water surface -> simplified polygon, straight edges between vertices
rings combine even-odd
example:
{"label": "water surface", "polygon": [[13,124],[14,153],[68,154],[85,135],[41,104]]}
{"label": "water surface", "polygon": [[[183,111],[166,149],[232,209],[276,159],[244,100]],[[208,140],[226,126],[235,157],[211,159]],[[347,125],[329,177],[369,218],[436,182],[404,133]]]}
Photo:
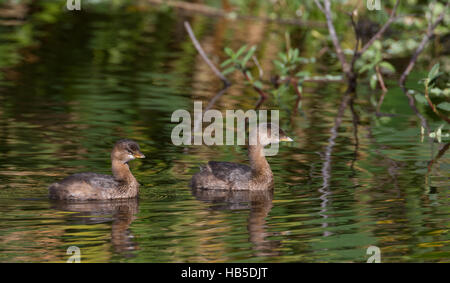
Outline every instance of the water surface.
{"label": "water surface", "polygon": [[[230,45],[235,49],[243,43],[258,44],[258,56],[266,69],[282,48],[285,26],[255,21],[232,21],[151,8],[147,10],[87,10],[80,13],[56,12],[50,19],[38,13],[17,22],[2,17],[0,29],[0,262],[63,262],[67,260],[66,248],[77,245],[81,250],[82,262],[363,262],[367,260],[366,250],[371,244],[380,248],[382,262],[448,262],[450,258],[449,241],[449,160],[448,152],[430,164],[446,144],[421,139],[419,121],[408,106],[406,97],[395,85],[395,81],[387,81],[390,90],[380,111],[396,115],[377,118],[368,102],[371,96],[378,97],[380,92],[370,92],[365,85],[359,86],[353,114],[349,105],[344,111],[340,127],[332,131],[345,88],[343,84],[306,84],[300,113],[291,116],[295,95],[281,99],[271,98],[263,104],[262,109],[279,109],[283,127],[296,142],[281,145],[278,155],[268,158],[275,176],[274,193],[230,193],[192,192],[187,184],[199,165],[209,160],[247,162],[245,148],[237,146],[174,146],[169,138],[174,124],[169,122],[172,112],[177,109],[193,110],[193,101],[209,102],[222,85],[197,54],[183,28],[183,21],[188,20],[215,63],[224,59],[223,48]],[[86,171],[110,174],[109,151],[116,140],[124,137],[137,140],[148,159],[131,162],[132,171],[142,185],[139,200],[63,204],[47,200],[48,184],[69,174]],[[230,77],[236,82],[214,105],[213,109],[252,109],[258,98],[257,93],[242,83],[238,74]],[[329,62],[325,59],[310,67],[313,72],[322,72]],[[299,40],[305,55],[314,54],[315,48]],[[423,71],[411,75],[414,79],[422,77]],[[354,128],[355,114],[359,116],[359,124]],[[430,119],[432,128],[441,124]]]}

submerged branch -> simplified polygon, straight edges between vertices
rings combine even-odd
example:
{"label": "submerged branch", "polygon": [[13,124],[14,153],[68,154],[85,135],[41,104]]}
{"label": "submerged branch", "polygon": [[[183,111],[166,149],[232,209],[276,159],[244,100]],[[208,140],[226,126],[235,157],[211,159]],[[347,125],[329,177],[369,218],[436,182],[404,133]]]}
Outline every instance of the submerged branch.
{"label": "submerged branch", "polygon": [[433,165],[438,159],[442,157],[449,148],[450,147],[450,143],[446,143],[439,151],[435,158],[428,162],[427,172],[427,176],[430,173]]}

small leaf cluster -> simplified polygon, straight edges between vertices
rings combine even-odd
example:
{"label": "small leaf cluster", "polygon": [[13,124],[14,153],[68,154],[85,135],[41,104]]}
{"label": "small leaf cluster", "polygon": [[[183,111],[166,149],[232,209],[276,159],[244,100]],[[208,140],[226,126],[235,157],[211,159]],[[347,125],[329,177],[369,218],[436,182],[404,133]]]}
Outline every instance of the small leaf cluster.
{"label": "small leaf cluster", "polygon": [[395,73],[395,67],[391,64],[383,59],[383,50],[381,42],[377,40],[373,44],[361,57],[356,63],[355,66],[359,74],[367,73],[367,75],[370,79],[370,85],[371,89],[375,89],[378,81],[378,78],[376,74],[376,68],[380,68],[382,72]]}
{"label": "small leaf cluster", "polygon": [[306,58],[299,56],[299,49],[295,48],[289,48],[285,53],[281,52],[278,54],[279,60],[274,60],[274,64],[280,73],[280,77],[283,79],[290,76],[293,77],[303,78],[307,77],[311,74],[306,71],[299,71],[300,64],[306,64],[316,62],[314,57],[310,58]]}
{"label": "small leaf cluster", "polygon": [[221,68],[225,68],[223,71],[223,75],[229,74],[237,70],[243,73],[246,78],[248,79],[249,83],[256,87],[261,88],[263,87],[262,83],[258,80],[254,79],[252,74],[249,70],[248,64],[250,60],[254,54],[256,50],[256,46],[249,47],[248,49],[248,45],[244,45],[235,52],[229,47],[224,48],[225,53],[229,58],[220,64]]}
{"label": "small leaf cluster", "polygon": [[[436,85],[437,80],[443,73],[439,71],[440,65],[439,63],[436,63],[429,72],[426,78],[420,81],[425,87],[425,91],[429,93],[430,96],[439,97],[443,98],[447,100],[450,96],[450,83],[448,82],[446,83],[446,87],[443,89]],[[450,113],[450,104],[448,101],[443,101],[436,105],[436,107],[442,110],[449,111]],[[420,93],[415,93],[415,98],[418,102],[423,104],[428,105],[428,101],[424,95]]]}

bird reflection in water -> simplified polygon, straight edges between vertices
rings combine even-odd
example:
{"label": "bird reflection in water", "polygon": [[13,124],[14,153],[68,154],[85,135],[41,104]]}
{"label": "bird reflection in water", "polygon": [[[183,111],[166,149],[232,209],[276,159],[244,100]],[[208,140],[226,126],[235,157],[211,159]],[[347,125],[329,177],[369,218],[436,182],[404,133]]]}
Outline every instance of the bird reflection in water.
{"label": "bird reflection in water", "polygon": [[130,225],[136,218],[138,211],[138,199],[134,198],[135,199],[126,199],[102,201],[74,202],[60,201],[52,201],[52,208],[63,211],[79,212],[75,214],[70,214],[66,216],[68,220],[76,225],[83,224],[95,224],[112,222],[111,229],[111,242],[115,252],[119,253],[126,257],[132,257],[134,256],[132,252],[138,248],[137,242],[133,241],[133,236],[129,229]]}
{"label": "bird reflection in water", "polygon": [[262,190],[258,191],[240,190],[216,190],[198,189],[192,188],[192,194],[196,199],[204,202],[211,203],[210,209],[215,210],[249,210],[249,215],[247,228],[249,235],[249,239],[252,244],[255,252],[255,256],[279,256],[280,254],[279,249],[281,242],[277,240],[269,240],[268,237],[276,235],[275,233],[267,232],[266,218],[271,210],[272,208],[273,190]]}

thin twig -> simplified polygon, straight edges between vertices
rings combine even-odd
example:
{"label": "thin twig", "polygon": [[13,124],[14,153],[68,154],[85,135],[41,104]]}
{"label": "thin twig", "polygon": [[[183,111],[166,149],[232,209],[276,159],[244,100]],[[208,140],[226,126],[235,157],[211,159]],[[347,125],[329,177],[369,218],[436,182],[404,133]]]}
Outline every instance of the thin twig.
{"label": "thin twig", "polygon": [[259,93],[260,94],[260,98],[257,103],[255,109],[259,109],[263,102],[268,98],[268,94],[265,93],[263,89],[260,88],[253,84],[252,83],[252,81],[248,75],[246,70],[242,70],[242,72],[246,80],[252,85],[253,89]]}
{"label": "thin twig", "polygon": [[428,162],[428,166],[427,175],[430,173],[433,165],[439,158],[441,158],[450,147],[450,143],[446,143],[439,151],[435,158]]}
{"label": "thin twig", "polygon": [[379,101],[377,105],[376,113],[379,114],[381,106],[384,100],[384,98],[387,92],[387,89],[384,82],[379,66],[377,65],[375,68],[376,73],[380,86],[382,90],[382,93],[380,97]]}
{"label": "thin twig", "polygon": [[376,74],[381,88],[384,93],[385,91],[386,93],[387,89],[384,82],[379,66],[377,65],[375,68]]}
{"label": "thin twig", "polygon": [[[388,20],[378,32],[362,47],[359,52],[358,49],[360,42],[360,37],[356,27],[356,24],[353,17],[356,10],[356,7],[351,14],[351,20],[353,28],[355,32],[356,42],[352,59],[350,65],[347,61],[344,54],[338,38],[336,32],[332,19],[331,11],[330,7],[331,5],[329,0],[323,0],[323,6],[319,0],[314,0],[317,6],[325,15],[330,36],[336,51],[336,53],[342,67],[344,73],[349,80],[350,85],[356,83],[356,75],[354,71],[354,65],[356,61],[377,39],[381,37],[390,25],[396,18],[397,8],[401,0],[397,0]],[[353,86],[349,85],[350,89]]]}
{"label": "thin twig", "polygon": [[146,0],[148,3],[153,4],[167,6],[193,13],[200,13],[207,16],[216,17],[222,17],[235,19],[250,20],[266,22],[274,22],[280,24],[303,26],[316,27],[325,27],[322,22],[314,21],[307,21],[296,18],[275,18],[269,17],[238,14],[234,12],[229,12],[222,9],[211,7],[207,5],[196,3],[192,3],[183,1],[167,0]]}
{"label": "thin twig", "polygon": [[[220,97],[222,96],[229,87],[230,86],[224,86],[221,90],[214,95],[206,107],[202,112],[203,113],[204,113],[212,108]],[[194,119],[194,126],[193,133],[196,133],[201,131],[202,129],[201,130],[203,119],[203,117],[198,117],[198,119]],[[192,142],[193,144],[194,136],[194,135],[192,135]]]}
{"label": "thin twig", "polygon": [[348,63],[345,58],[340,42],[337,36],[336,32],[332,19],[331,9],[331,5],[329,0],[324,0],[324,7],[321,6],[319,1],[315,1],[319,8],[320,9],[324,12],[326,19],[329,32],[332,41],[336,51],[336,53],[341,64],[343,70],[347,77],[351,77],[352,75],[350,71],[350,67]]}
{"label": "thin twig", "polygon": [[324,7],[323,6],[320,2],[319,0],[314,0],[314,1],[320,10],[324,13],[325,13]]}
{"label": "thin twig", "polygon": [[387,29],[396,18],[396,14],[397,8],[400,2],[400,0],[397,0],[391,13],[387,21],[382,27],[362,48],[358,53],[359,54],[358,56],[362,55],[375,41],[376,40],[382,36]]}
{"label": "thin twig", "polygon": [[434,23],[432,23],[429,20],[428,27],[426,33],[423,37],[421,42],[411,58],[409,63],[402,74],[399,80],[399,84],[404,94],[408,97],[408,101],[410,106],[421,121],[422,126],[426,131],[428,135],[430,133],[430,129],[428,125],[427,121],[424,116],[422,116],[415,105],[415,101],[414,98],[405,87],[405,83],[406,79],[416,63],[420,54],[421,54],[429,40],[430,40],[434,33],[434,29],[442,22],[447,9],[448,9],[450,2],[447,2],[443,12],[440,14]]}
{"label": "thin twig", "polygon": [[404,86],[401,86],[401,88],[404,93],[408,98],[408,102],[411,108],[421,121],[422,126],[426,131],[428,135],[430,133],[430,129],[427,122],[426,118],[422,115],[420,113],[415,104],[415,100],[414,98]]}
{"label": "thin twig", "polygon": [[439,112],[436,107],[432,102],[429,96],[428,85],[425,85],[425,97],[430,107],[432,108],[433,112],[448,123],[450,123],[450,119],[446,116]]}
{"label": "thin twig", "polygon": [[[303,82],[322,83],[341,83],[345,80],[342,78],[335,79],[331,78],[321,77],[314,76],[312,77],[305,78],[304,77]],[[298,77],[286,77],[288,78],[280,79],[276,79],[273,83],[277,85],[285,83],[290,83],[290,84],[299,82],[298,81]]]}
{"label": "thin twig", "polygon": [[356,23],[354,19],[354,16],[357,12],[356,7],[350,15],[351,21],[354,31],[356,39],[353,55],[353,57],[351,63],[352,72],[354,72],[354,68],[358,55],[358,50],[360,42],[360,35],[357,28]]}
{"label": "thin twig", "polygon": [[205,53],[203,49],[196,38],[195,35],[192,30],[190,24],[186,21],[185,20],[184,25],[192,41],[197,50],[203,59],[215,74],[221,79],[225,86],[230,86],[231,84],[229,80],[219,71],[209,59]]}
{"label": "thin twig", "polygon": [[432,37],[434,34],[434,29],[443,21],[444,17],[445,14],[449,6],[450,2],[447,2],[443,12],[440,14],[434,23],[429,22],[428,27],[426,33],[423,37],[421,42],[411,58],[409,63],[408,65],[402,74],[399,80],[399,82],[400,86],[404,87],[406,79],[416,63],[417,59],[424,49],[426,45]]}
{"label": "thin twig", "polygon": [[263,69],[262,69],[256,56],[254,56],[253,54],[252,59],[254,62],[258,69],[259,75],[259,77],[261,80],[264,74]]}
{"label": "thin twig", "polygon": [[297,82],[291,79],[291,83],[297,95],[297,97],[294,110],[293,113],[296,114],[297,114],[298,110],[298,107],[300,102],[302,98],[302,94],[298,87],[298,79]]}

